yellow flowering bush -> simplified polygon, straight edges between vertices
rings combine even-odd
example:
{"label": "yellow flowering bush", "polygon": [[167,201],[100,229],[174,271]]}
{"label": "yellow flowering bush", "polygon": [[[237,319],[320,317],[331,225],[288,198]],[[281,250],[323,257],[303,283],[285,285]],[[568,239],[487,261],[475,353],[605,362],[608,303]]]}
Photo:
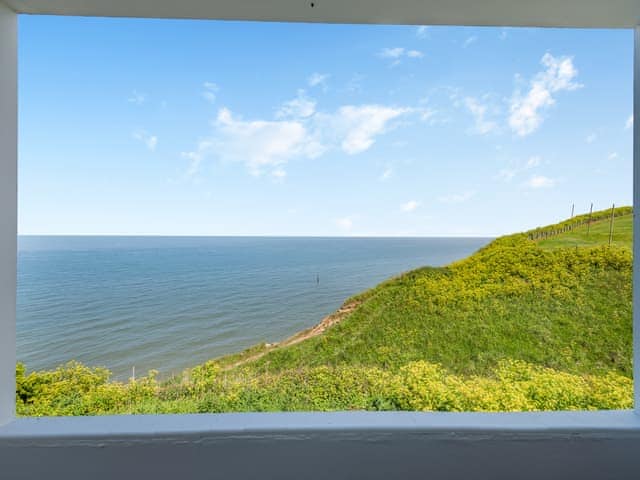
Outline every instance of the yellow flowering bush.
{"label": "yellow flowering bush", "polygon": [[[74,362],[49,372],[35,372],[25,375],[23,366],[18,367],[17,403],[19,415],[95,415],[127,413],[269,411],[392,410],[425,411],[512,411],[622,409],[632,408],[632,380],[613,372],[600,376],[574,375],[520,361],[501,361],[490,377],[454,375],[448,372],[440,365],[423,361],[411,362],[394,373],[384,369],[363,366],[313,367],[247,377],[247,372],[203,372],[212,369],[211,364],[196,373],[196,378],[171,385],[156,381],[154,371],[149,376],[127,382],[108,382],[108,372],[103,369],[92,369]],[[174,395],[167,395],[170,389],[175,389]]]}

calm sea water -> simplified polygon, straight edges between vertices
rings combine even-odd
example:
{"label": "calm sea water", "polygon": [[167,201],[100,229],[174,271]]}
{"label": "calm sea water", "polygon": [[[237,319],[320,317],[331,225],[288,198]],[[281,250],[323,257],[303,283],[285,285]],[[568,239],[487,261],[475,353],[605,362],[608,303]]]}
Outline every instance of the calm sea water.
{"label": "calm sea water", "polygon": [[426,265],[439,266],[467,256],[490,240],[482,238],[296,238],[234,237],[19,237],[17,312],[17,359],[26,363],[28,369],[52,368],[73,358],[89,365],[108,367],[120,379],[130,376],[134,365],[139,374],[153,368],[166,375],[218,356],[238,351],[260,342],[276,342],[313,325],[340,306],[346,298],[404,271]]}

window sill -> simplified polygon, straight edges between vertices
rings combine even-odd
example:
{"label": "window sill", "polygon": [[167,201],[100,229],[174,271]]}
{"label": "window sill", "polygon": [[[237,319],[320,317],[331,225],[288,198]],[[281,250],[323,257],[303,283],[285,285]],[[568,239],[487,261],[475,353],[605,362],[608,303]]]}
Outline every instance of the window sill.
{"label": "window sill", "polygon": [[177,415],[127,415],[117,416],[18,418],[0,428],[0,447],[23,444],[56,445],[71,440],[86,440],[87,443],[136,439],[198,441],[229,439],[304,435],[333,437],[347,435],[351,438],[366,437],[369,441],[377,435],[384,437],[391,434],[414,434],[452,437],[503,436],[551,436],[582,435],[592,437],[623,434],[640,435],[640,415],[629,411],[492,413],[398,412],[274,413],[199,414]]}

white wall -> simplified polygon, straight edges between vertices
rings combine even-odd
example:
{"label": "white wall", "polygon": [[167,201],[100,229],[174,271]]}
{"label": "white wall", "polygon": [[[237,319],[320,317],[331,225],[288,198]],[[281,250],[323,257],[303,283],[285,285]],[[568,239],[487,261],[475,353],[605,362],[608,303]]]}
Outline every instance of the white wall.
{"label": "white wall", "polygon": [[192,18],[308,22],[437,25],[560,26],[616,28],[635,26],[640,20],[640,0],[5,0],[7,4],[22,13],[119,17]]}
{"label": "white wall", "polygon": [[347,412],[323,414],[244,414],[107,417],[23,420],[0,429],[0,478],[8,480],[29,479],[93,480],[132,479],[172,480],[179,479],[266,479],[325,480],[360,479],[527,480],[554,479],[607,480],[640,478],[640,417],[631,412],[574,412],[499,414],[386,412],[382,413]]}
{"label": "white wall", "polygon": [[14,416],[15,400],[15,390],[6,388],[7,385],[15,385],[15,321],[16,309],[15,305],[16,283],[17,201],[17,15],[0,2],[0,425],[9,421]]}
{"label": "white wall", "polygon": [[[640,478],[640,416],[633,412],[603,412],[516,414],[441,414],[389,413],[194,415],[11,420],[14,412],[17,173],[17,17],[0,2],[0,479],[63,479],[67,480],[211,478],[230,479],[344,479],[348,478],[387,479],[535,479],[546,478],[615,479]],[[469,24],[479,15],[494,23],[576,25],[614,26],[636,21],[640,0],[567,0],[441,1],[442,9],[427,9],[441,0],[402,0],[403,9],[394,0],[343,0],[316,0],[318,6],[329,5],[336,11],[317,16],[321,20],[333,15],[364,22],[389,21],[397,12],[416,22],[437,16],[438,12],[451,12],[450,23]],[[223,7],[245,9],[245,18],[283,18],[293,0],[109,0],[6,0],[17,9],[60,8],[60,13],[171,16],[197,16],[193,6],[201,5],[207,15],[215,15]],[[635,168],[635,204],[640,203],[640,169]],[[640,120],[640,97],[636,96],[635,118]],[[640,298],[640,282],[635,282],[635,306]],[[635,161],[640,160],[640,145],[635,145]],[[635,259],[640,257],[640,242],[636,244]],[[633,137],[640,137],[638,122]],[[640,347],[636,333],[636,357]],[[299,18],[313,20],[308,13]],[[637,328],[639,317],[634,307]],[[636,221],[636,238],[640,232]]]}
{"label": "white wall", "polygon": [[640,240],[640,223],[637,210],[640,206],[640,27],[636,27],[634,33],[634,87],[633,112],[634,116],[633,137],[633,203],[634,207],[633,236],[636,240],[633,244],[633,307],[632,311],[633,317],[633,340],[634,398],[634,409],[640,415],[640,308],[636,308],[640,305]]}

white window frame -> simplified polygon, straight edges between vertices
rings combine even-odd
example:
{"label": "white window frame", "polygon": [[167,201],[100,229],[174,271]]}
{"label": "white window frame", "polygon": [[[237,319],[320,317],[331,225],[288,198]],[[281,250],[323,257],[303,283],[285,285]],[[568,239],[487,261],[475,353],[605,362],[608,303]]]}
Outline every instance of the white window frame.
{"label": "white window frame", "polygon": [[[302,478],[389,478],[423,478],[427,472],[434,478],[533,478],[578,475],[582,478],[630,478],[640,467],[640,380],[634,386],[635,410],[622,411],[511,413],[433,413],[391,412],[165,415],[27,419],[15,419],[15,353],[17,218],[17,13],[75,15],[299,21],[308,22],[634,28],[634,117],[640,119],[640,27],[640,0],[142,0],[0,0],[0,478],[88,478],[144,477],[171,478],[188,472],[200,476],[218,474],[220,478]],[[633,338],[634,378],[640,379],[640,281],[640,242],[633,242]],[[633,123],[633,203],[640,206],[640,125]],[[634,238],[640,238],[640,223],[634,218]]]}

